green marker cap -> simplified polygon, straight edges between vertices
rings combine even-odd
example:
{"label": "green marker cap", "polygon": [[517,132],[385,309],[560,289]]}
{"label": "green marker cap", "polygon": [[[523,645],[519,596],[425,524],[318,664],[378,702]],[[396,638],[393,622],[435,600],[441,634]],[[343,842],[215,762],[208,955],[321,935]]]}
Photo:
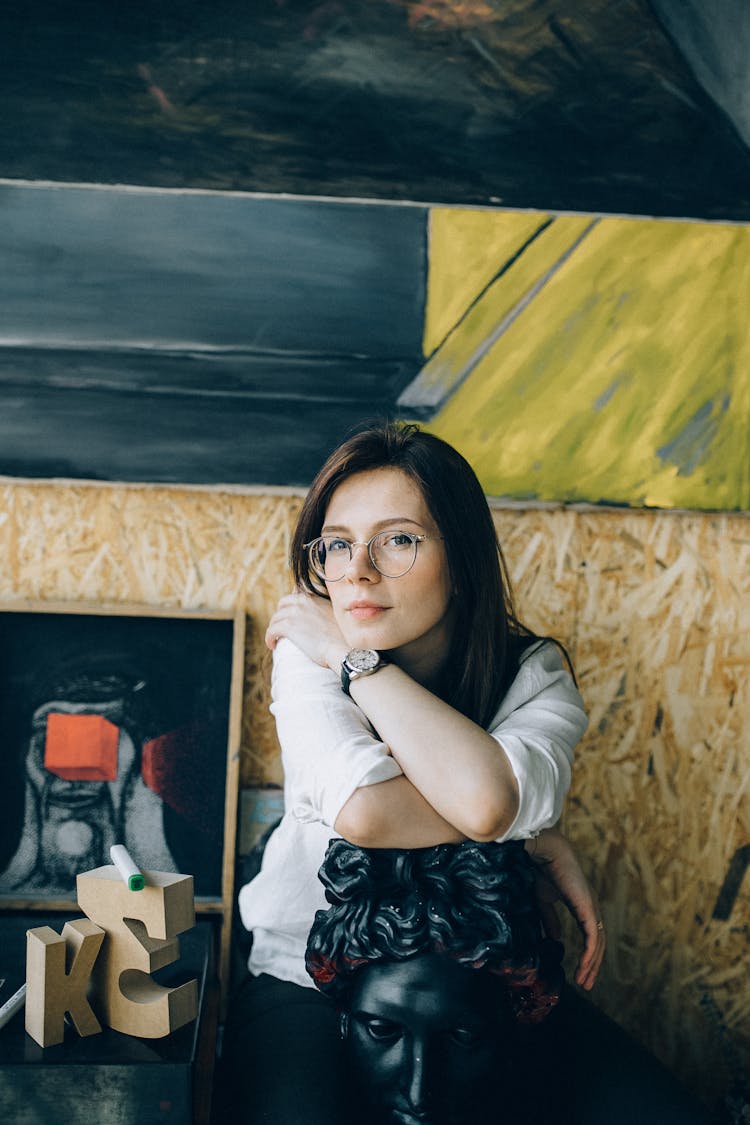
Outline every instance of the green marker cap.
{"label": "green marker cap", "polygon": [[145,888],[145,877],[141,874],[131,874],[128,878],[128,886],[131,891],[139,891]]}

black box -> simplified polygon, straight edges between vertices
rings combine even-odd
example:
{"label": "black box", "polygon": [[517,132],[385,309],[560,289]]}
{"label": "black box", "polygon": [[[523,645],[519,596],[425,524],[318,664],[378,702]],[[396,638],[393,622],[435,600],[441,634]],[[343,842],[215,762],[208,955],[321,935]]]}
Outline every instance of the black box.
{"label": "black box", "polygon": [[[198,980],[199,1013],[197,1019],[162,1039],[144,1039],[124,1035],[106,1027],[98,1034],[81,1038],[72,1026],[66,1026],[64,1043],[43,1049],[25,1033],[23,1010],[0,1030],[0,1122],[16,1125],[153,1125],[203,1125],[209,1121],[218,1018],[219,996],[214,954],[214,923],[204,918],[192,929],[179,936],[180,960],[153,975],[160,984],[175,986],[193,978]],[[25,980],[26,930],[49,924],[57,933],[72,915],[13,914],[0,915],[0,1007]]]}

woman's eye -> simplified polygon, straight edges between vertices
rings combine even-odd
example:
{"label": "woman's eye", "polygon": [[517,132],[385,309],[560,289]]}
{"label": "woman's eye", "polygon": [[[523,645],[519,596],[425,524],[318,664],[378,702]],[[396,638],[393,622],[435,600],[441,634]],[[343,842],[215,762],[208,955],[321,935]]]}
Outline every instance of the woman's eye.
{"label": "woman's eye", "polygon": [[379,1018],[371,1018],[364,1021],[366,1029],[371,1038],[379,1042],[394,1042],[401,1037],[402,1029],[400,1025],[392,1021]]}
{"label": "woman's eye", "polygon": [[397,550],[411,547],[413,544],[413,537],[408,533],[398,532],[390,534],[385,538],[384,545],[387,549]]}
{"label": "woman's eye", "polygon": [[340,539],[331,539],[323,542],[325,543],[323,544],[326,554],[338,553],[348,551],[348,544],[346,540]]}

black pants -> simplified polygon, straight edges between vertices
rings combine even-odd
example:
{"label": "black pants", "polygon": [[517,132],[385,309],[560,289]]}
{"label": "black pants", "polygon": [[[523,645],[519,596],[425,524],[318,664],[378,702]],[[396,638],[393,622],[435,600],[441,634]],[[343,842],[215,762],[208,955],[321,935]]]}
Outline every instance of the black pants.
{"label": "black pants", "polygon": [[[216,1121],[233,1125],[358,1125],[366,1116],[362,1095],[349,1089],[338,1016],[331,1001],[314,990],[264,976],[245,979],[234,995],[225,1029]],[[523,1030],[515,1098],[497,1090],[497,1111],[487,1117],[499,1125],[702,1125],[711,1123],[704,1112],[657,1060],[573,989],[567,989],[558,1008],[539,1026]]]}
{"label": "black pants", "polygon": [[343,1047],[339,1029],[339,1018],[332,1002],[317,991],[263,975],[256,978],[248,976],[233,995],[224,1031],[220,1080],[225,1086],[217,1091],[219,1106],[216,1116],[218,1121],[243,1125],[352,1125],[358,1118],[350,1115]]}
{"label": "black pants", "polygon": [[644,1049],[618,1025],[572,988],[567,988],[558,1007],[535,1029],[538,1082],[552,1081],[558,1084],[562,1095],[561,1106],[570,1125],[711,1125],[711,1117],[652,1054]]}

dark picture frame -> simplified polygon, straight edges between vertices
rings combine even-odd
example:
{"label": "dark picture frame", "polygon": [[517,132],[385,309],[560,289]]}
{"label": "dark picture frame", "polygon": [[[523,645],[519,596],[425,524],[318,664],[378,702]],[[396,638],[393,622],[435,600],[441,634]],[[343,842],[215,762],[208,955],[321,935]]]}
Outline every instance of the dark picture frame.
{"label": "dark picture frame", "polygon": [[143,869],[171,870],[194,875],[196,912],[222,916],[220,979],[226,984],[233,897],[244,657],[245,617],[241,612],[77,603],[23,602],[0,605],[0,726],[5,747],[0,759],[0,784],[4,814],[0,821],[0,909],[25,911],[76,910],[75,874],[110,862],[109,845],[122,842]]}

